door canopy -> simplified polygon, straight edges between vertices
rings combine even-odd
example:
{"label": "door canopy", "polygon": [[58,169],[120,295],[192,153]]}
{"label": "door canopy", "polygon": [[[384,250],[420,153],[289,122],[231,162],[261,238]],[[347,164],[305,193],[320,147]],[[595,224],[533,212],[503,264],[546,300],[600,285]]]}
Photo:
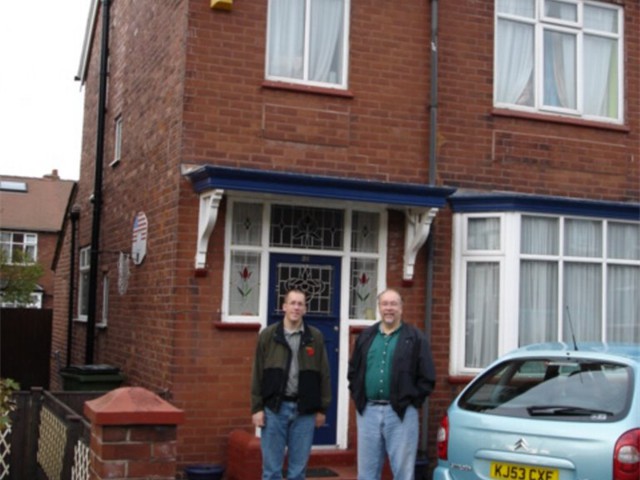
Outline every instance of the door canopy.
{"label": "door canopy", "polygon": [[455,188],[429,186],[420,184],[383,182],[275,171],[233,168],[208,165],[182,165],[182,174],[191,181],[194,191],[200,195],[197,247],[195,259],[196,272],[205,269],[209,239],[216,223],[219,205],[225,191],[233,191],[280,195],[284,196],[307,197],[383,205],[390,209],[400,210],[405,213],[405,244],[403,272],[403,279],[408,282],[413,279],[415,260],[419,250],[425,243],[429,235],[432,222],[440,208],[444,207],[449,196],[454,193]]}

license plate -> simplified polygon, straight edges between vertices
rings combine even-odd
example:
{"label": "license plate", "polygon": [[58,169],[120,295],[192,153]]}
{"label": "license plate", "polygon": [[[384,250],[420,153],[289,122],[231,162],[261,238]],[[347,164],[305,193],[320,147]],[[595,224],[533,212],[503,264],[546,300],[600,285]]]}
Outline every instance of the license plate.
{"label": "license plate", "polygon": [[521,465],[508,463],[496,462],[491,462],[490,477],[494,479],[509,480],[558,480],[559,478],[558,470],[541,467]]}

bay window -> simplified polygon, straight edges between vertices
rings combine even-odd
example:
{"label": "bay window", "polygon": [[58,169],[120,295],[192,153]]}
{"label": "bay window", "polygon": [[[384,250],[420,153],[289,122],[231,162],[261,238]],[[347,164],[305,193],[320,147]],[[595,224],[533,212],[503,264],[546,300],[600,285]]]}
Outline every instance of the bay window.
{"label": "bay window", "polygon": [[455,216],[455,252],[453,318],[453,373],[474,373],[507,351],[531,343],[561,341],[571,343],[574,337],[578,341],[619,341],[640,342],[640,301],[637,294],[640,290],[640,223],[615,220],[509,212],[498,214],[459,214]]}

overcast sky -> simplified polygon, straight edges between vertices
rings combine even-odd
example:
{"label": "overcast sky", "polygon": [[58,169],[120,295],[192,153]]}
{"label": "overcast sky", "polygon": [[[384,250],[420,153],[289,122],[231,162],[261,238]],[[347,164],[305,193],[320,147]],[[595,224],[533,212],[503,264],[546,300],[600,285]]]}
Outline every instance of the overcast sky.
{"label": "overcast sky", "polygon": [[78,70],[90,0],[31,1],[27,0],[0,0],[0,174],[34,177],[41,177],[57,169],[61,178],[75,180],[79,179],[83,97],[79,82],[74,80]]}

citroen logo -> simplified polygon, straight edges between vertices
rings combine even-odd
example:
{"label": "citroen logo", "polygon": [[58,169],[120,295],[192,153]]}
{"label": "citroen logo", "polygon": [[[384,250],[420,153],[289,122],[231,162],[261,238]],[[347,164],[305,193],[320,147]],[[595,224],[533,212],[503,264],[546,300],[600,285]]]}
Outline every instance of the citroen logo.
{"label": "citroen logo", "polygon": [[523,450],[524,451],[528,451],[530,450],[528,444],[524,438],[519,438],[515,443],[513,447],[513,451]]}

